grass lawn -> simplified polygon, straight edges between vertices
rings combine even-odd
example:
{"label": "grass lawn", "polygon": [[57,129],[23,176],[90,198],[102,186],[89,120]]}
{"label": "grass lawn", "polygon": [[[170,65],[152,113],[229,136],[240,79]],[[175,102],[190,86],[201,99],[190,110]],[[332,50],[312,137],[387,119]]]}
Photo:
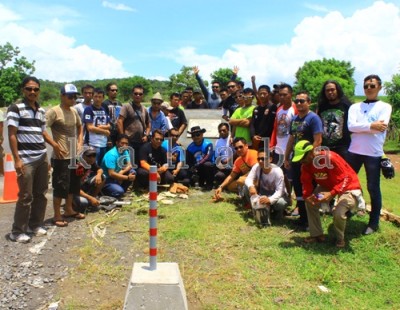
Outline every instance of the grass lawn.
{"label": "grass lawn", "polygon": [[[158,262],[178,262],[188,298],[190,309],[374,309],[399,309],[400,297],[398,293],[400,268],[400,229],[391,223],[382,222],[380,232],[369,236],[360,235],[367,223],[367,216],[361,217],[354,216],[349,222],[346,234],[347,247],[339,251],[334,245],[332,219],[329,215],[322,218],[324,229],[330,233],[326,243],[309,245],[302,242],[308,233],[294,231],[291,218],[279,222],[273,221],[273,228],[259,229],[247,212],[241,209],[240,202],[235,194],[224,193],[225,202],[211,203],[211,193],[191,190],[188,200],[174,198],[174,205],[159,205],[158,240]],[[82,287],[82,283],[95,282],[99,291],[110,291],[113,295],[104,301],[96,298],[97,307],[103,303],[102,309],[121,309],[125,292],[115,283],[128,283],[131,267],[125,258],[132,255],[137,262],[148,262],[148,203],[135,201],[130,207],[124,207],[116,217],[105,217],[103,213],[92,214],[87,225],[92,227],[98,223],[107,229],[107,236],[99,243],[90,239],[91,230],[86,231],[89,237],[73,256],[75,261],[79,257],[79,265],[71,278],[64,280],[64,286],[68,283],[70,287]],[[66,309],[91,309],[78,298],[72,300],[61,291],[59,296],[67,301]],[[115,286],[115,292],[111,290],[110,285]],[[325,287],[329,292],[322,292]]]}
{"label": "grass lawn", "polygon": [[[257,228],[247,212],[236,208],[234,195],[226,202],[215,204],[209,203],[203,195],[192,195],[189,201],[166,207],[161,207],[160,211],[165,217],[159,224],[159,237],[162,250],[161,261],[174,261],[179,263],[191,305],[195,309],[271,309],[285,308],[308,309],[312,308],[323,309],[339,308],[346,309],[396,308],[400,303],[400,295],[395,293],[400,282],[398,276],[400,272],[399,241],[400,229],[389,223],[382,223],[381,233],[365,237],[361,233],[367,221],[367,217],[353,217],[348,226],[346,237],[348,245],[343,251],[335,248],[330,216],[323,217],[323,221],[326,231],[330,231],[328,242],[324,244],[305,245],[301,240],[309,234],[304,232],[294,232],[290,220],[285,220],[271,228],[263,229]],[[324,292],[319,289],[321,285],[327,288],[330,292]]]}

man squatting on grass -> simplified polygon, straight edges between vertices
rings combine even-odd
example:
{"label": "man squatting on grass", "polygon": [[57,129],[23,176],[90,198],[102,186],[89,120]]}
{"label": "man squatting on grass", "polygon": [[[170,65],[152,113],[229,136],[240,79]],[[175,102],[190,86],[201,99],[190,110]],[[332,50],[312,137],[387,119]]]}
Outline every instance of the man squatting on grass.
{"label": "man squatting on grass", "polygon": [[[345,247],[344,235],[348,211],[355,211],[358,205],[358,201],[362,199],[361,188],[357,175],[347,162],[339,155],[333,151],[325,150],[318,152],[308,140],[301,140],[295,146],[292,161],[301,163],[301,180],[303,191],[303,197],[306,203],[306,208],[309,225],[310,236],[304,240],[307,243],[323,242],[325,239],[321,223],[319,211],[321,203],[328,203],[337,195],[337,200],[333,209],[333,221],[336,237],[336,246],[340,248]],[[315,188],[313,182],[317,184]]]}

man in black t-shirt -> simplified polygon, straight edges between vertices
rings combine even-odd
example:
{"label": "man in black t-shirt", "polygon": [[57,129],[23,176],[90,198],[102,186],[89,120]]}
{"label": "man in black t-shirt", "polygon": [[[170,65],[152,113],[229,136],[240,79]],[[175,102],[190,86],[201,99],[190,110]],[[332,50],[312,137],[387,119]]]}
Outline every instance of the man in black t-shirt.
{"label": "man in black t-shirt", "polygon": [[161,146],[164,139],[164,135],[160,130],[156,129],[153,133],[153,135],[150,142],[146,143],[140,148],[139,153],[139,158],[140,166],[137,171],[137,178],[139,186],[147,189],[149,182],[149,178],[150,166],[157,166],[157,182],[160,184],[171,184],[174,182],[174,178],[172,174],[168,169],[167,158],[167,152]]}

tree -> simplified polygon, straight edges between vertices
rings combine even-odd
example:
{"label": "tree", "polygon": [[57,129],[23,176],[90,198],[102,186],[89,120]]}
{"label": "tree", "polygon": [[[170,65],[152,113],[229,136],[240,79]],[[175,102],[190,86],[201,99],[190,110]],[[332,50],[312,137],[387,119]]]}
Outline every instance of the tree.
{"label": "tree", "polygon": [[391,119],[394,124],[395,124],[397,128],[400,128],[400,78],[400,74],[396,74],[392,76],[392,78],[391,82],[385,82],[384,85],[385,90],[388,100],[391,104],[393,108],[392,113]]}
{"label": "tree", "polygon": [[[233,73],[232,69],[228,68],[220,68],[212,73],[210,76],[211,76],[212,81],[218,81],[222,87],[226,87],[229,81],[231,81],[231,80]],[[241,80],[238,76],[236,79],[237,80]]]}
{"label": "tree", "polygon": [[322,60],[316,60],[305,62],[303,66],[299,68],[295,75],[296,79],[294,87],[293,86],[294,93],[303,90],[307,91],[310,95],[313,103],[316,103],[323,84],[327,80],[336,80],[342,86],[344,93],[348,98],[352,98],[354,96],[355,82],[353,76],[355,68],[351,66],[351,63],[346,61],[341,61],[334,59],[327,59],[323,58]]}
{"label": "tree", "polygon": [[122,79],[119,81],[117,81],[119,91],[118,95],[120,100],[124,102],[131,101],[132,99],[132,88],[136,85],[141,84],[144,88],[144,96],[147,96],[148,94],[152,94],[153,91],[151,85],[149,81],[143,77],[139,76],[133,76],[133,77]]}
{"label": "tree", "polygon": [[194,88],[198,87],[198,83],[194,76],[192,68],[187,66],[183,66],[178,74],[174,74],[170,76],[169,88],[171,92],[182,92],[186,87],[190,86]]}
{"label": "tree", "polygon": [[20,51],[18,47],[14,47],[8,42],[4,45],[0,45],[0,107],[9,105],[15,101],[20,95],[21,83],[25,76],[30,75],[34,73],[35,69],[34,65],[35,61],[31,63],[23,56],[19,58]]}

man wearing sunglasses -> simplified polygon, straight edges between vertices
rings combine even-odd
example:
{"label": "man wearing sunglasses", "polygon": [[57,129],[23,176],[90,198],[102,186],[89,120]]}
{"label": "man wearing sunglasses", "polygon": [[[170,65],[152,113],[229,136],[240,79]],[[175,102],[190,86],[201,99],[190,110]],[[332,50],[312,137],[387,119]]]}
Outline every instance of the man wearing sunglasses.
{"label": "man wearing sunglasses", "polygon": [[213,109],[217,109],[219,105],[221,102],[221,98],[219,94],[220,90],[220,83],[217,81],[212,81],[212,92],[209,92],[199,74],[200,69],[197,66],[193,67],[193,72],[197,81],[208,104],[209,108]]}
{"label": "man wearing sunglasses", "polygon": [[168,132],[167,138],[162,142],[162,148],[166,151],[168,157],[168,151],[171,155],[171,161],[173,168],[169,167],[169,171],[172,173],[175,182],[179,182],[186,186],[190,186],[190,179],[188,175],[188,169],[182,169],[183,165],[186,164],[186,160],[184,160],[185,152],[181,145],[178,143],[179,133],[176,128],[171,128]]}
{"label": "man wearing sunglasses", "polygon": [[[79,183],[70,181],[74,178],[76,167],[72,169],[71,164],[75,165],[75,157],[82,147],[83,143],[83,135],[81,118],[75,108],[73,108],[78,92],[76,86],[72,84],[65,84],[61,89],[61,105],[50,108],[46,113],[47,126],[51,129],[54,141],[53,148],[52,162],[53,172],[52,176],[54,217],[53,224],[59,227],[64,227],[68,225],[66,218],[84,219],[85,215],[73,210],[72,203],[73,195],[79,195],[80,189]],[[61,205],[62,199],[65,199],[65,210],[63,216],[61,213]]]}
{"label": "man wearing sunglasses", "polygon": [[292,168],[293,186],[296,196],[298,210],[300,217],[297,223],[300,229],[306,230],[308,224],[306,208],[302,193],[302,187],[300,179],[301,171],[301,164],[296,162],[292,163],[289,162],[295,144],[301,140],[307,140],[316,148],[320,146],[322,141],[322,122],[318,115],[310,110],[311,99],[308,93],[303,91],[297,93],[294,102],[297,108],[298,114],[291,122],[289,139],[286,147],[284,163],[286,169]]}
{"label": "man wearing sunglasses", "polygon": [[161,130],[164,135],[168,130],[168,123],[166,117],[166,116],[161,110],[161,106],[163,102],[163,98],[159,92],[158,92],[153,95],[153,96],[151,100],[151,105],[148,109],[149,117],[150,117],[151,129],[151,133],[152,133],[157,129]]}
{"label": "man wearing sunglasses", "polygon": [[157,166],[157,180],[158,184],[167,184],[171,185],[174,181],[174,178],[172,174],[168,169],[167,158],[167,152],[160,146],[164,140],[164,136],[162,130],[156,129],[153,133],[150,141],[142,146],[139,152],[139,158],[140,166],[137,171],[138,183],[142,188],[148,188],[149,184],[149,180],[150,166]]}
{"label": "man wearing sunglasses", "polygon": [[9,106],[7,113],[7,119],[9,143],[14,160],[14,165],[17,176],[17,180],[19,188],[18,200],[16,204],[10,240],[22,243],[30,242],[31,238],[27,233],[32,233],[37,236],[45,235],[48,232],[42,227],[44,219],[47,202],[45,195],[48,189],[48,162],[45,141],[49,143],[51,138],[46,134],[45,114],[45,110],[39,106],[38,101],[40,93],[40,81],[35,77],[25,77],[22,83],[22,87],[23,99],[21,103],[16,103]]}
{"label": "man wearing sunglasses", "polygon": [[225,179],[221,184],[215,191],[215,198],[220,200],[223,189],[225,188],[229,191],[233,192],[237,192],[242,189],[245,183],[245,180],[252,167],[257,163],[257,151],[255,150],[249,149],[247,142],[244,138],[235,138],[232,143],[238,157],[234,162],[233,168],[230,174]]}
{"label": "man wearing sunglasses", "polygon": [[[263,227],[271,226],[270,216],[272,211],[277,219],[283,219],[283,212],[288,205],[289,199],[285,184],[283,171],[277,166],[267,162],[268,159],[264,150],[260,150],[257,157],[258,163],[254,165],[246,178],[245,183],[251,197],[253,214],[256,220]],[[272,157],[269,157],[270,161],[272,161]]]}
{"label": "man wearing sunglasses", "polygon": [[119,90],[117,84],[111,82],[106,85],[106,93],[108,98],[102,104],[108,114],[110,118],[110,123],[111,127],[110,131],[110,135],[108,138],[108,149],[115,145],[118,133],[117,128],[117,121],[122,106],[121,102],[117,100],[118,90]]}
{"label": "man wearing sunglasses", "polygon": [[119,134],[126,134],[129,138],[129,142],[130,146],[134,149],[135,153],[135,160],[137,160],[139,152],[140,147],[144,144],[149,141],[148,138],[150,134],[151,127],[149,115],[147,110],[142,103],[144,95],[144,89],[142,85],[135,85],[132,89],[132,102],[128,104],[123,105],[118,118],[117,122],[117,126]]}
{"label": "man wearing sunglasses", "polygon": [[187,162],[190,168],[192,175],[192,181],[193,185],[198,181],[200,187],[204,187],[208,190],[211,190],[213,188],[214,176],[214,156],[213,145],[211,141],[204,138],[205,129],[198,126],[194,126],[187,132],[191,135],[193,142],[189,144],[186,154],[187,154]]}
{"label": "man wearing sunglasses", "polygon": [[382,197],[380,187],[380,173],[382,157],[384,155],[383,148],[390,119],[392,110],[392,106],[378,99],[378,94],[383,86],[379,75],[368,75],[364,80],[364,90],[366,98],[363,102],[352,104],[349,109],[348,126],[350,132],[352,133],[348,156],[348,161],[357,174],[363,164],[365,168],[367,177],[367,186],[371,201],[371,211],[368,225],[364,232],[367,236],[377,231],[379,227],[379,222],[382,205]]}

